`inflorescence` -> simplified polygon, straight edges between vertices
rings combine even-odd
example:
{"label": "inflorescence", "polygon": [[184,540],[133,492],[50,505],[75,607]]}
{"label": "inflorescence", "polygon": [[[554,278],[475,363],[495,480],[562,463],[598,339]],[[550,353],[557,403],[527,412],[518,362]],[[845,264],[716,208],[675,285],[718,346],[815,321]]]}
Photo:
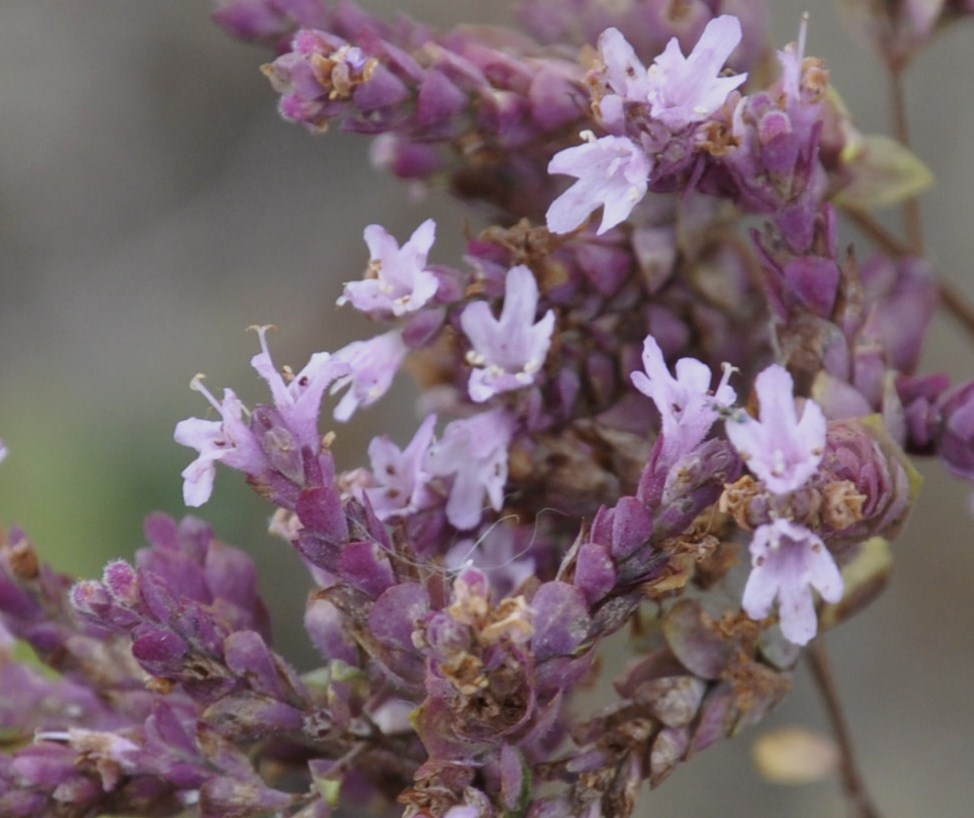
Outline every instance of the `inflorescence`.
{"label": "inflorescence", "polygon": [[[874,557],[898,533],[915,500],[919,481],[908,456],[938,454],[955,475],[974,480],[974,383],[951,388],[945,376],[917,374],[920,347],[938,299],[931,265],[918,254],[859,256],[836,239],[840,219],[870,206],[856,182],[875,170],[821,60],[805,55],[806,23],[796,42],[773,55],[764,45],[766,15],[758,1],[608,4],[589,0],[521,0],[522,31],[462,27],[444,34],[401,17],[387,23],[343,0],[225,0],[215,17],[231,34],[275,50],[264,72],[279,95],[282,115],[318,133],[332,126],[372,136],[374,164],[405,180],[444,186],[488,220],[457,267],[433,262],[437,224],[427,219],[402,243],[378,224],[364,229],[370,260],[337,300],[382,326],[374,337],[312,356],[299,372],[274,364],[264,326],[251,364],[270,389],[270,400],[249,408],[228,388],[219,397],[193,379],[214,412],[178,423],[174,439],[198,454],[182,473],[186,505],[205,505],[221,467],[239,471],[274,512],[271,529],[290,543],[314,580],[303,622],[323,664],[302,675],[274,651],[254,565],[195,518],[149,517],[146,549],[106,567],[103,579],[76,582],[41,564],[26,534],[14,528],[0,544],[0,716],[10,751],[0,755],[0,815],[9,816],[175,815],[189,808],[211,818],[272,815],[323,818],[339,808],[383,802],[407,818],[614,818],[630,815],[643,781],[655,785],[696,752],[760,719],[786,694],[802,647],[858,610],[883,588],[885,562]],[[385,434],[371,440],[366,467],[343,469],[335,461],[321,415],[341,423],[382,398],[407,361],[422,387],[426,416],[403,446]],[[587,718],[571,709],[573,693],[592,677],[604,640],[632,624],[632,661],[616,681],[617,701]],[[970,4],[947,2],[937,20],[883,30],[882,52],[904,61],[941,21],[970,12]],[[56,674],[11,658],[19,640]]]}

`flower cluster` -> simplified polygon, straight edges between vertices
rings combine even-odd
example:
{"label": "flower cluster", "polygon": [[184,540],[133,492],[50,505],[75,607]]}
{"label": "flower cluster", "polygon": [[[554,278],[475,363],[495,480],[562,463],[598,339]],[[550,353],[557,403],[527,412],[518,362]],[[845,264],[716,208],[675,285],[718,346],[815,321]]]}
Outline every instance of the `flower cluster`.
{"label": "flower cluster", "polygon": [[[253,565],[198,521],[150,517],[136,562],[113,561],[100,581],[72,582],[43,566],[18,530],[0,542],[0,680],[12,693],[0,715],[17,748],[0,757],[0,813],[7,815],[174,815],[194,806],[202,816],[319,818],[384,803],[408,818],[626,818],[643,782],[655,785],[697,752],[759,719],[786,694],[800,648],[868,602],[883,584],[862,555],[897,534],[916,498],[918,480],[906,454],[940,454],[953,473],[974,480],[974,387],[917,372],[921,344],[938,295],[929,263],[914,252],[879,252],[863,262],[836,249],[839,219],[866,208],[863,180],[877,173],[820,60],[805,56],[806,23],[795,43],[765,60],[765,16],[756,2],[604,3],[593,0],[521,0],[519,11],[528,33],[467,27],[440,34],[404,18],[385,23],[346,1],[224,0],[214,16],[230,33],[277,49],[265,70],[286,117],[320,133],[332,124],[372,136],[376,163],[404,179],[444,186],[491,216],[456,266],[433,262],[437,224],[425,220],[403,243],[378,224],[365,228],[364,275],[345,284],[338,303],[381,325],[379,333],[331,353],[317,351],[298,372],[274,364],[263,326],[252,366],[269,387],[270,400],[248,408],[230,388],[219,398],[193,378],[214,414],[177,423],[174,440],[198,453],[182,474],[186,505],[206,504],[220,465],[238,471],[274,511],[270,530],[287,540],[310,573],[305,626],[322,662],[302,675],[274,651]],[[341,423],[382,398],[407,360],[423,389],[421,420],[404,446],[385,433],[371,439],[366,467],[340,468],[322,415]],[[641,634],[612,706],[583,719],[571,708],[574,693],[596,670],[604,641],[632,623]],[[13,643],[23,641],[60,675],[54,679],[10,658]],[[582,65],[556,43],[590,46]],[[968,11],[963,4],[941,4],[944,18]]]}

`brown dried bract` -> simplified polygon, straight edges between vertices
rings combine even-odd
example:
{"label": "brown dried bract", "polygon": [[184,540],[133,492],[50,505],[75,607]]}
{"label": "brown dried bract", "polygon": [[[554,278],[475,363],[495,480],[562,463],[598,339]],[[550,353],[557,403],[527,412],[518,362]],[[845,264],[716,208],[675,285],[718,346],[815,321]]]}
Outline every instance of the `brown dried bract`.
{"label": "brown dried bract", "polygon": [[791,677],[753,659],[740,652],[725,671],[724,678],[733,686],[734,706],[743,714],[762,715],[770,710],[791,688]]}
{"label": "brown dried bract", "polygon": [[39,561],[35,550],[31,542],[24,537],[10,545],[6,552],[12,572],[17,579],[24,581],[35,580],[39,575]]}
{"label": "brown dried bract", "polygon": [[352,71],[346,57],[351,48],[350,46],[343,46],[330,55],[313,54],[310,58],[311,67],[319,84],[328,91],[329,100],[349,100],[356,87],[369,81],[378,63],[376,58],[368,59],[360,71]]}
{"label": "brown dried bract", "polygon": [[863,519],[863,509],[867,497],[856,489],[855,484],[847,479],[828,483],[822,491],[823,504],[822,511],[822,519],[825,524],[835,530],[842,530]]}
{"label": "brown dried bract", "polygon": [[557,239],[543,226],[532,225],[528,219],[523,219],[511,227],[490,226],[481,232],[480,239],[507,249],[511,253],[513,264],[523,264],[535,269],[540,268],[546,262],[556,243]]}
{"label": "brown dried bract", "polygon": [[713,120],[709,120],[702,129],[703,136],[698,144],[699,149],[715,157],[726,155],[738,147],[741,141],[734,135],[732,130],[727,124]]}

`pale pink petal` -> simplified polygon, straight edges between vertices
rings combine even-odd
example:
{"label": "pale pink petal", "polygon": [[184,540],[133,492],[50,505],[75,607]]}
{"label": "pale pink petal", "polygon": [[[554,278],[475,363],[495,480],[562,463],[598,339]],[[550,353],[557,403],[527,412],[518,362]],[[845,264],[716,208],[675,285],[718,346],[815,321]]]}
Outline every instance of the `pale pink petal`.
{"label": "pale pink petal", "polygon": [[797,419],[792,377],[783,367],[774,363],[760,373],[754,383],[760,407],[760,421],[742,412],[728,420],[725,426],[728,437],[751,471],[774,493],[784,494],[803,486],[817,471],[824,451],[827,429],[827,421],[820,407],[811,400],[805,400],[801,419]]}
{"label": "pale pink petal", "polygon": [[575,176],[578,180],[551,204],[547,213],[547,226],[552,232],[562,234],[571,232],[583,224],[596,209],[603,207],[603,217],[597,233],[601,234],[625,220],[646,194],[649,176],[652,166],[650,158],[639,146],[625,137],[605,136],[562,151],[555,155],[548,166],[549,173]]}
{"label": "pale pink petal", "polygon": [[813,587],[829,602],[836,602],[842,597],[843,581],[838,568],[822,540],[813,532],[801,525],[785,519],[779,519],[772,523],[760,526],[754,533],[751,545],[752,568],[742,596],[742,607],[751,618],[762,619],[770,613],[773,602],[777,599],[780,626],[784,637],[796,644],[806,644],[817,633],[817,622],[814,605]]}
{"label": "pale pink petal", "polygon": [[727,59],[740,42],[742,34],[740,22],[732,15],[722,15],[709,22],[697,43],[687,57],[683,56],[676,38],[672,38],[650,68],[648,74],[650,114],[675,132],[681,130],[691,123],[701,122],[716,111],[724,102],[729,94],[747,79],[746,73],[728,77],[720,76]]}
{"label": "pale pink petal", "polygon": [[662,419],[663,459],[671,464],[701,443],[718,417],[718,408],[733,402],[736,398],[734,390],[722,380],[718,391],[720,399],[709,391],[713,373],[703,362],[690,358],[679,359],[675,367],[676,377],[671,375],[656,340],[650,335],[645,338],[642,357],[645,374],[637,371],[630,374],[634,386],[654,401]]}
{"label": "pale pink petal", "polygon": [[550,310],[536,324],[535,319],[539,295],[533,273],[526,266],[517,266],[509,270],[506,278],[504,304],[499,318],[495,318],[485,302],[474,302],[466,307],[460,318],[461,327],[472,345],[466,360],[473,368],[468,386],[468,393],[475,402],[483,402],[497,394],[523,388],[533,383],[547,356],[555,321],[554,313]]}
{"label": "pale pink petal", "polygon": [[349,303],[364,313],[398,317],[422,308],[437,293],[438,278],[426,268],[428,254],[435,240],[435,223],[431,218],[419,226],[408,241],[400,248],[394,237],[379,225],[369,225],[364,232],[364,239],[370,251],[370,277],[360,281],[346,283],[339,305]]}

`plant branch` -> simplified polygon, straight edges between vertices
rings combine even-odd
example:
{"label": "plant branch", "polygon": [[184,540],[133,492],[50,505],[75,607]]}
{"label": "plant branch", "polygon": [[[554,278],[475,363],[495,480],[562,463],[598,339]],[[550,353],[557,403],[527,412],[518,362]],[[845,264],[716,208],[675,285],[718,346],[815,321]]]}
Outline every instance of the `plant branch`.
{"label": "plant branch", "polygon": [[843,209],[849,218],[866,237],[891,256],[899,258],[918,254],[913,247],[890,232],[874,217],[866,211],[853,207],[847,207]]}
{"label": "plant branch", "polygon": [[879,811],[872,803],[857,765],[847,722],[844,715],[823,638],[819,636],[808,648],[807,655],[813,678],[823,700],[840,755],[840,774],[844,792],[852,807],[854,818],[881,818]]}
{"label": "plant branch", "polygon": [[[909,128],[902,77],[902,71],[894,68],[890,72],[890,82],[893,125],[896,138],[905,148],[910,146]],[[924,255],[924,241],[922,219],[918,200],[916,196],[911,196],[903,203],[903,212],[905,229],[909,244],[916,249],[918,255]]]}

